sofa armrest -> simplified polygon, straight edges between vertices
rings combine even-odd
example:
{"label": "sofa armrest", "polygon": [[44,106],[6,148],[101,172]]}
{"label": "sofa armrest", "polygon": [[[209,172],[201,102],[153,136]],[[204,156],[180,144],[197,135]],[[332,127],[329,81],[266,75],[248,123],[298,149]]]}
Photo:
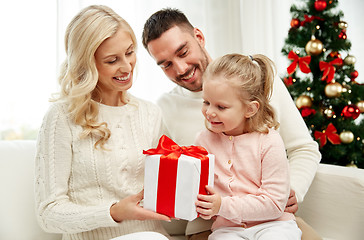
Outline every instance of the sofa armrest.
{"label": "sofa armrest", "polygon": [[4,239],[21,240],[26,239],[49,240],[60,240],[63,235],[46,233],[41,229],[37,222],[35,213],[34,190],[34,165],[36,146],[35,141],[27,140],[15,140],[13,141],[0,141],[0,186],[1,190],[0,207],[1,218],[0,223],[0,239]]}
{"label": "sofa armrest", "polygon": [[361,169],[324,164],[320,164],[317,173],[309,190],[299,208],[297,215],[301,217],[319,233],[322,237],[331,239],[344,240],[346,239],[355,240],[363,239],[364,233],[364,169]]}

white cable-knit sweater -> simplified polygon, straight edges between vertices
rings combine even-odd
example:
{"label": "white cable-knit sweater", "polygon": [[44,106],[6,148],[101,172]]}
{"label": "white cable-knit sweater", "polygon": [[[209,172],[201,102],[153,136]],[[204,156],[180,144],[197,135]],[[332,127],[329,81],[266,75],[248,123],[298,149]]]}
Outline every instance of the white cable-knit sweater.
{"label": "white cable-knit sweater", "polygon": [[142,231],[155,231],[166,234],[159,221],[145,221],[127,220],[117,224],[110,215],[110,208],[112,204],[127,196],[137,193],[143,189],[144,169],[144,157],[142,150],[157,146],[159,138],[163,132],[163,128],[160,109],[153,104],[129,95],[130,103],[120,107],[113,107],[99,104],[99,122],[106,122],[108,127],[111,131],[111,137],[104,146],[110,151],[94,149],[95,139],[90,137],[79,139],[83,128],[74,124],[67,115],[66,103],[56,103],[51,106],[44,118],[38,137],[35,174],[36,210],[40,224],[44,230],[50,232],[63,233],[63,239],[107,239],[133,232]]}

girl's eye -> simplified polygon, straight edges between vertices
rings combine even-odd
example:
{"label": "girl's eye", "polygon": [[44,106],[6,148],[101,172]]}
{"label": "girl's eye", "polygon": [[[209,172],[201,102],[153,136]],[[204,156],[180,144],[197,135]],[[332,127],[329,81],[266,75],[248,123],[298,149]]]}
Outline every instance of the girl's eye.
{"label": "girl's eye", "polygon": [[204,106],[205,105],[209,105],[209,102],[207,101],[203,101]]}
{"label": "girl's eye", "polygon": [[222,110],[226,109],[226,107],[222,106],[218,106],[219,109]]}
{"label": "girl's eye", "polygon": [[128,56],[133,54],[134,52],[134,50],[130,50],[132,51],[129,51],[125,54]]}

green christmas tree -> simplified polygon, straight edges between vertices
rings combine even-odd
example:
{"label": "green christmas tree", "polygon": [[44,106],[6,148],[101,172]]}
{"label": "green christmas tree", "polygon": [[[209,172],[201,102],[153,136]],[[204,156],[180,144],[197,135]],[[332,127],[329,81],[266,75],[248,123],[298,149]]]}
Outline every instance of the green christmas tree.
{"label": "green christmas tree", "polygon": [[351,42],[347,39],[346,30],[349,24],[342,20],[344,15],[338,8],[338,0],[302,0],[291,6],[290,10],[292,18],[289,32],[281,52],[287,57],[289,61],[286,73],[281,76],[307,125],[313,138],[319,143],[322,156],[322,163],[344,166],[351,166],[364,168],[364,119],[361,115],[364,110],[364,85],[357,82],[358,73],[355,69],[356,57],[350,54]]}

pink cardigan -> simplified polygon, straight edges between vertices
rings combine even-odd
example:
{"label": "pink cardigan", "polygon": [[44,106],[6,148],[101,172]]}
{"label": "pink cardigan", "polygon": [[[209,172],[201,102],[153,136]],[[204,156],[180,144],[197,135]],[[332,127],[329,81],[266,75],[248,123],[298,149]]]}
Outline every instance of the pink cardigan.
{"label": "pink cardigan", "polygon": [[222,227],[231,227],[235,226],[246,227],[250,227],[265,222],[274,220],[277,221],[296,219],[293,214],[284,212],[290,189],[288,163],[283,142],[278,132],[274,130],[270,130],[268,134],[256,133],[248,133],[233,137],[222,134],[218,134],[205,130],[198,134],[195,144],[205,147],[208,152],[215,155],[215,171],[214,188],[219,192],[222,197],[222,203],[217,217],[212,226],[212,230]]}

